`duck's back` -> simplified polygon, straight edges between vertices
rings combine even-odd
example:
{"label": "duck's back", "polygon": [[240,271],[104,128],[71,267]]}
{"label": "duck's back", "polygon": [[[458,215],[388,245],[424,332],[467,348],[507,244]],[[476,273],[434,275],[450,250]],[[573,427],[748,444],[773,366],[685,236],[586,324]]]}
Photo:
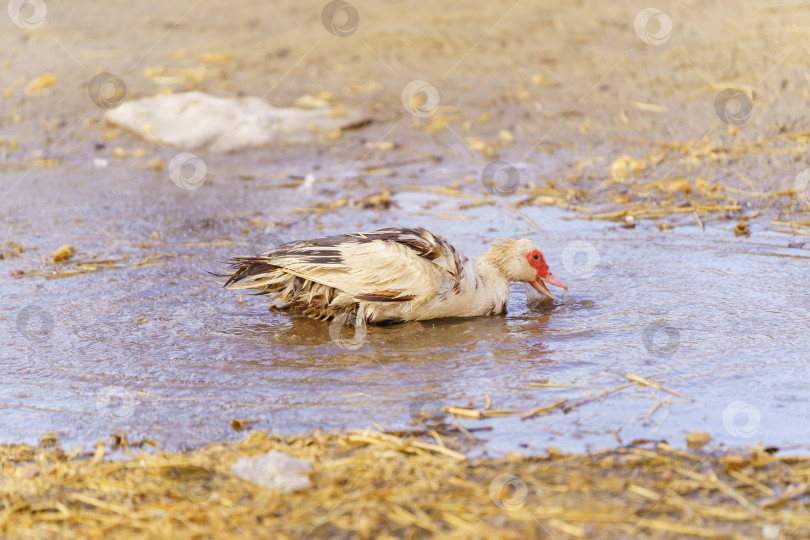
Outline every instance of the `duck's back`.
{"label": "duck's back", "polygon": [[232,272],[225,285],[235,289],[250,289],[275,297],[277,308],[301,308],[306,315],[317,318],[329,318],[346,313],[355,313],[362,304],[365,319],[374,322],[427,318],[444,301],[460,302],[459,294],[464,283],[474,283],[469,261],[444,239],[422,228],[389,228],[372,232],[341,235],[288,243],[253,257],[239,257],[232,260]]}

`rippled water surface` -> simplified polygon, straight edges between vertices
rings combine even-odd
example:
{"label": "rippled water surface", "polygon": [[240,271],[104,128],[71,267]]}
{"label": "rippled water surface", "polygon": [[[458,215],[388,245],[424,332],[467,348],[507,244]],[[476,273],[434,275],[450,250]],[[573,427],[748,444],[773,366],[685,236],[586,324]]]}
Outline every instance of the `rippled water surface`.
{"label": "rippled water surface", "polygon": [[[750,238],[735,238],[725,224],[708,224],[704,234],[692,225],[661,233],[651,222],[626,230],[611,223],[576,220],[554,209],[524,208],[542,232],[499,205],[472,208],[468,220],[446,219],[457,202],[418,192],[395,193],[396,211],[348,211],[301,222],[277,233],[285,240],[394,225],[422,225],[448,238],[469,255],[479,254],[494,237],[532,237],[542,246],[553,272],[571,285],[568,305],[557,288],[555,304],[527,307],[525,287],[514,284],[508,315],[489,318],[442,320],[370,328],[358,349],[345,349],[330,338],[329,324],[267,310],[268,300],[223,290],[205,270],[220,271],[222,260],[247,248],[222,241],[243,238],[241,224],[204,193],[176,195],[167,188],[163,198],[140,204],[133,197],[93,211],[99,220],[42,219],[35,230],[17,229],[16,238],[44,255],[64,238],[86,252],[134,261],[150,254],[163,253],[154,265],[129,266],[66,278],[4,278],[0,442],[36,442],[44,431],[55,430],[65,445],[89,444],[123,428],[133,441],[148,436],[166,448],[186,448],[238,436],[229,425],[234,418],[255,422],[255,427],[289,435],[310,430],[380,426],[387,429],[420,429],[442,421],[492,429],[479,432],[483,450],[541,452],[551,445],[568,451],[604,447],[639,439],[663,439],[682,447],[690,430],[707,431],[714,442],[734,446],[761,443],[799,452],[810,441],[809,293],[807,249],[788,248],[786,236],[759,231]],[[436,412],[442,405],[484,407],[488,395],[493,409],[529,411],[566,398],[568,404],[595,397],[575,408],[529,419],[461,420]],[[685,399],[661,389],[630,386],[598,399],[597,395],[626,383],[625,373],[651,380],[689,398]],[[82,214],[82,193],[62,201],[71,212]],[[26,260],[1,261],[6,275]],[[121,230],[108,236],[103,224],[117,222]],[[260,194],[271,204],[272,191]],[[351,340],[351,327],[341,335]]]}

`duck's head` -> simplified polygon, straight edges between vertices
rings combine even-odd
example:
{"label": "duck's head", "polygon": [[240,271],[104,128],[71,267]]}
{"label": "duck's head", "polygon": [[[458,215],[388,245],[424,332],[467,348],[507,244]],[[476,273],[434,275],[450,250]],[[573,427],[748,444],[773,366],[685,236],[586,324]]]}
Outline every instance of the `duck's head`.
{"label": "duck's head", "polygon": [[550,284],[564,289],[568,288],[566,284],[551,273],[541,250],[533,241],[526,239],[515,240],[509,239],[502,239],[494,242],[490,247],[489,254],[492,261],[509,281],[526,282],[543,295],[549,298],[554,299],[546,284]]}

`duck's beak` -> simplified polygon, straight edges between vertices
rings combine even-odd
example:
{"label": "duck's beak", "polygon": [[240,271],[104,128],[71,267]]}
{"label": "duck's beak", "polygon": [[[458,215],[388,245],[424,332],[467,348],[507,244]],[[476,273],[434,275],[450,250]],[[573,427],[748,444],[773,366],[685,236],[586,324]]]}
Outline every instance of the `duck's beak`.
{"label": "duck's beak", "polygon": [[553,300],[554,297],[547,287],[546,283],[565,289],[568,288],[566,284],[549,272],[543,277],[539,277],[529,284],[537,291],[543,295]]}

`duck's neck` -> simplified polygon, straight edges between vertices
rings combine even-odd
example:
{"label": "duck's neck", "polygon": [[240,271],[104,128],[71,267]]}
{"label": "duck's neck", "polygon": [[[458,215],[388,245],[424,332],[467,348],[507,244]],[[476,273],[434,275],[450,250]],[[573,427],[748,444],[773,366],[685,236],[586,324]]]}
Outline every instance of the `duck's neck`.
{"label": "duck's neck", "polygon": [[504,274],[490,250],[474,259],[475,281],[474,286],[476,301],[482,304],[482,314],[492,315],[505,313],[509,295],[510,282]]}
{"label": "duck's neck", "polygon": [[498,253],[491,248],[474,259],[475,268],[478,277],[488,285],[508,289],[509,285],[509,281],[498,263]]}

